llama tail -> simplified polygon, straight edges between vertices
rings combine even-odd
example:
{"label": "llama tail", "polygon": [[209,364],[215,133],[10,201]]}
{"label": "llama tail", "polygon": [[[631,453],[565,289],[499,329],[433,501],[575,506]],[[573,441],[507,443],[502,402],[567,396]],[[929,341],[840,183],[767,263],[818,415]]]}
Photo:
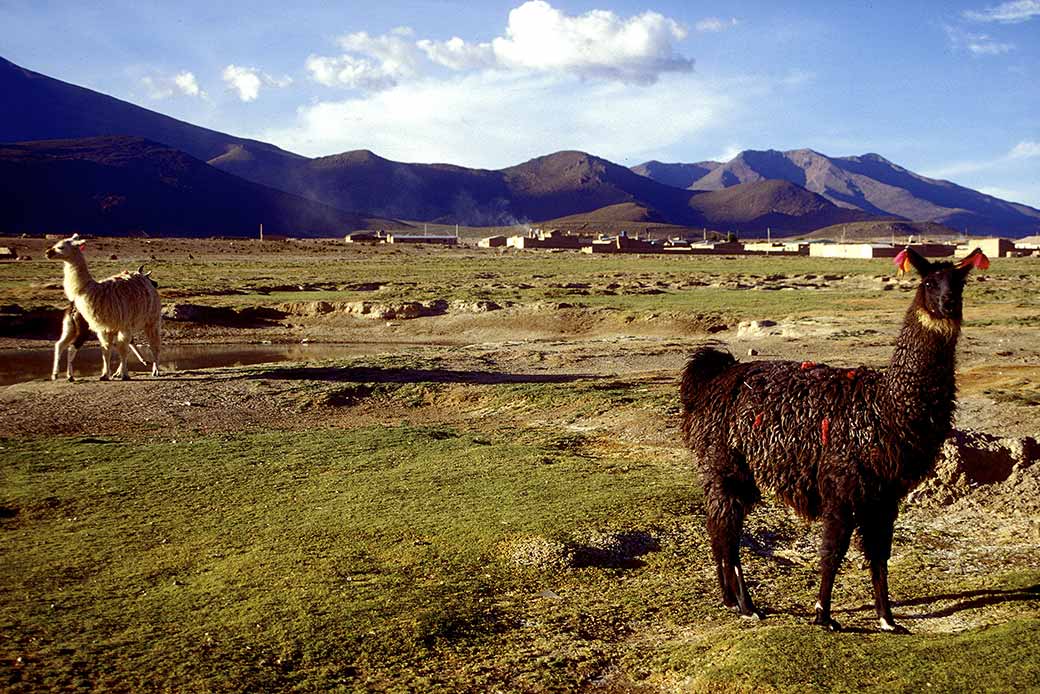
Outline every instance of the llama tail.
{"label": "llama tail", "polygon": [[684,411],[691,411],[698,398],[702,395],[708,383],[737,363],[736,359],[729,352],[718,349],[712,346],[702,346],[693,353],[688,360],[681,374],[680,397]]}

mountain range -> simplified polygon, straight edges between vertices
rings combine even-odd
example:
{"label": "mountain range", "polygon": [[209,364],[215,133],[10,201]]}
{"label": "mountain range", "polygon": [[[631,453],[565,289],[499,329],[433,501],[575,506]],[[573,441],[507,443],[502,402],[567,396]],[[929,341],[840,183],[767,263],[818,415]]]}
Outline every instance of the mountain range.
{"label": "mountain range", "polygon": [[102,235],[148,234],[199,237],[256,235],[261,222],[268,234],[315,236],[338,236],[345,229],[402,227],[402,223],[359,215],[244,180],[215,168],[179,150],[139,137],[109,136],[0,145],[0,229],[12,233],[84,232]]}
{"label": "mountain range", "polygon": [[365,149],[310,159],[265,143],[195,126],[94,91],[27,70],[0,58],[0,143],[0,173],[0,232],[84,231],[131,234],[137,230],[169,235],[252,234],[261,220],[272,233],[331,235],[362,227],[400,228],[410,220],[483,226],[556,220],[635,221],[751,232],[802,233],[830,225],[876,220],[937,221],[971,231],[1017,235],[1040,232],[1040,211],[912,173],[876,155],[830,158],[811,150],[743,152],[729,162],[678,164],[646,163],[630,169],[591,154],[574,151],[557,152],[497,171],[449,165],[394,162]]}
{"label": "mountain range", "polygon": [[786,152],[746,150],[725,163],[710,161],[691,164],[666,164],[652,160],[633,168],[636,172],[670,185],[678,185],[693,191],[715,191],[763,180],[786,180],[822,196],[839,207],[915,221],[940,223],[961,232],[1021,236],[1040,229],[1040,210],[1021,204],[1010,202],[946,181],[929,178],[908,170],[875,153],[844,157],[830,157],[810,149],[799,149]]}

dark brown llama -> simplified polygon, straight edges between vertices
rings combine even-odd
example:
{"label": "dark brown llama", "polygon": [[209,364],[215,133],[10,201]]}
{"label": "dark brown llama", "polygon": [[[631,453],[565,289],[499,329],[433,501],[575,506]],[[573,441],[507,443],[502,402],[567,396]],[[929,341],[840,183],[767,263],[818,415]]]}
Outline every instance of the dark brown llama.
{"label": "dark brown llama", "polygon": [[732,355],[707,345],[694,352],[681,375],[682,434],[700,469],[706,497],[707,523],[723,602],[745,616],[761,616],[750,596],[740,562],[739,547],[745,516],[761,498],[760,489],[769,489],[805,519],[822,519],[819,594],[814,623],[836,631],[841,628],[830,615],[833,582],[856,529],[870,567],[877,614],[882,631],[907,631],[894,622],[888,595],[887,568],[899,502],[932,470],[940,448],[951,428],[955,407],[955,350],[962,319],[962,291],[970,269],[988,267],[988,259],[978,248],[958,263],[930,262],[909,248],[895,258],[902,271],[913,268],[923,277],[907,313],[887,370],[834,368],[806,362],[772,361],[737,362]]}

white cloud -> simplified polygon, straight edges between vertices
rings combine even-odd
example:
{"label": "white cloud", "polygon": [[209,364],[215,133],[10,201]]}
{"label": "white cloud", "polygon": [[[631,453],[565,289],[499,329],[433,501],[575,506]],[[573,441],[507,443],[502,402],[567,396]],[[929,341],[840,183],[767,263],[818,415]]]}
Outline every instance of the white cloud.
{"label": "white cloud", "polygon": [[651,10],[626,20],[607,10],[593,10],[578,16],[568,16],[542,0],[531,0],[510,11],[506,35],[492,40],[492,46],[499,64],[506,67],[553,72],[565,72],[585,77],[602,78],[641,84],[653,84],[664,72],[691,72],[693,61],[678,54],[673,44],[686,38],[687,30],[675,21]]}
{"label": "white cloud", "polygon": [[156,100],[161,100],[169,98],[174,94],[173,90],[166,80],[156,77],[147,76],[140,78],[140,83],[144,86],[148,93],[149,98]]}
{"label": "white cloud", "polygon": [[976,40],[969,41],[966,46],[969,51],[976,55],[999,55],[1008,53],[1015,48],[1015,44],[997,42],[992,40],[989,36],[983,35]]}
{"label": "white cloud", "polygon": [[1009,186],[991,186],[981,185],[975,189],[986,194],[1010,202],[1023,204],[1040,209],[1040,185],[1027,185],[1023,187],[1021,181],[1008,181]]}
{"label": "white cloud", "polygon": [[185,94],[189,96],[205,96],[200,88],[194,74],[187,71],[176,74],[173,81],[179,89]]}
{"label": "white cloud", "polygon": [[1007,165],[1020,163],[1022,160],[1040,157],[1040,142],[1024,140],[1017,143],[1005,154],[982,160],[956,162],[932,170],[924,175],[934,178],[944,178],[990,170]]}
{"label": "white cloud", "polygon": [[294,151],[315,156],[365,147],[398,161],[447,162],[490,168],[501,168],[559,149],[579,149],[619,161],[640,153],[663,149],[685,139],[701,137],[708,130],[729,120],[739,107],[740,95],[747,92],[746,85],[712,84],[695,75],[665,75],[654,85],[634,90],[619,82],[589,82],[573,75],[489,70],[454,74],[445,79],[421,78],[376,93],[300,107],[295,127],[256,133],[262,138]]}
{"label": "white cloud", "polygon": [[1005,2],[993,7],[989,7],[981,11],[964,11],[961,16],[974,21],[985,22],[1018,23],[1024,22],[1040,15],[1040,0],[1016,0],[1009,2]]}
{"label": "white cloud", "polygon": [[222,71],[222,78],[228,84],[228,88],[237,92],[240,100],[244,102],[252,102],[258,98],[262,86],[266,86],[278,88],[284,88],[292,83],[292,78],[288,76],[277,78],[271,76],[253,67],[246,67],[230,64]]}
{"label": "white cloud", "polygon": [[740,23],[736,18],[731,18],[726,20],[716,17],[709,17],[696,22],[694,28],[699,32],[704,32],[717,33],[736,26]]}
{"label": "white cloud", "polygon": [[413,32],[409,27],[398,27],[386,35],[374,37],[363,31],[346,35],[338,39],[338,44],[349,53],[336,57],[312,55],[306,60],[306,67],[314,80],[327,86],[340,86],[373,90],[389,88],[401,81],[417,75],[421,54],[411,39]]}
{"label": "white cloud", "polygon": [[156,100],[163,100],[173,97],[178,93],[188,96],[206,99],[207,95],[200,87],[193,73],[189,71],[183,71],[173,76],[165,76],[157,75],[140,77],[140,82],[147,91],[149,98]]}
{"label": "white cloud", "polygon": [[422,50],[430,61],[454,70],[465,70],[492,67],[495,63],[494,51],[490,43],[471,44],[458,37],[454,37],[444,42],[437,42],[425,39],[418,41],[416,45]]}
{"label": "white cloud", "polygon": [[674,20],[652,11],[625,19],[608,10],[594,10],[577,16],[567,15],[543,0],[529,0],[509,12],[505,33],[489,42],[469,42],[457,36],[445,41],[426,39],[414,40],[414,30],[403,26],[379,37],[360,31],[342,37],[337,41],[344,52],[338,56],[310,55],[305,65],[313,80],[327,86],[340,86],[375,91],[394,87],[406,81],[422,79],[432,66],[459,71],[494,69],[521,72],[543,72],[646,85],[652,84],[666,73],[691,72],[694,62],[678,53],[675,45],[687,36],[687,30]]}
{"label": "white cloud", "polygon": [[976,56],[989,55],[1000,55],[1008,53],[1016,48],[1015,44],[998,41],[988,34],[982,34],[969,32],[957,27],[946,25],[944,28],[951,45],[956,50],[966,50]]}
{"label": "white cloud", "polygon": [[1040,142],[1032,141],[1021,141],[1014,146],[1008,154],[1008,158],[1015,159],[1023,159],[1027,158],[1040,157]]}
{"label": "white cloud", "polygon": [[230,89],[237,91],[240,100],[244,102],[255,101],[258,97],[262,82],[256,68],[240,67],[230,63],[223,71],[222,78],[228,84]]}
{"label": "white cloud", "polygon": [[326,86],[338,86],[376,90],[392,87],[400,81],[403,73],[392,66],[349,55],[330,57],[311,55],[304,64],[314,80]]}
{"label": "white cloud", "polygon": [[731,144],[720,154],[710,157],[709,161],[713,161],[726,163],[730,161],[747,148],[739,145]]}

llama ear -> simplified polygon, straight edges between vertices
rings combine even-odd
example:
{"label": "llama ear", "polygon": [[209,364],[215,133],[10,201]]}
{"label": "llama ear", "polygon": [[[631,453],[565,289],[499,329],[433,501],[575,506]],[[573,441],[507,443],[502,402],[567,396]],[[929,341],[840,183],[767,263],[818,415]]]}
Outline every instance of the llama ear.
{"label": "llama ear", "polygon": [[909,272],[911,268],[915,269],[922,276],[928,273],[932,265],[922,256],[910,247],[906,247],[896,255],[893,261],[898,270],[899,274]]}
{"label": "llama ear", "polygon": [[974,268],[981,270],[989,269],[990,262],[987,256],[979,248],[975,248],[970,254],[957,263],[957,267],[966,272]]}

